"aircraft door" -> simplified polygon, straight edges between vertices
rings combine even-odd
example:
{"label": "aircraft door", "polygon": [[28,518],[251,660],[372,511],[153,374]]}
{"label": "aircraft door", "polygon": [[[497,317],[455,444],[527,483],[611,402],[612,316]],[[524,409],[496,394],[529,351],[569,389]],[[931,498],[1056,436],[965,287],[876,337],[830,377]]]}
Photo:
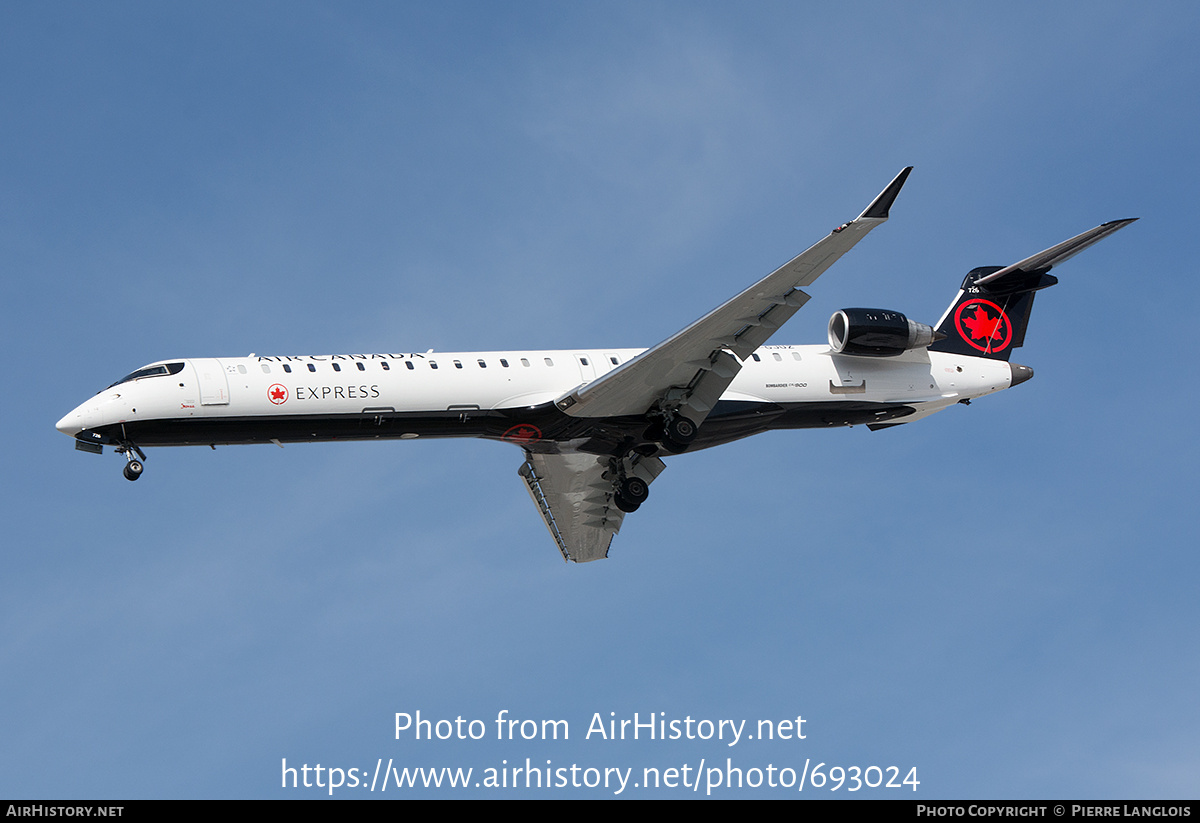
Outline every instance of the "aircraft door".
{"label": "aircraft door", "polygon": [[223,367],[217,358],[203,358],[190,361],[196,372],[200,391],[200,405],[227,405],[229,401],[229,391],[227,379]]}
{"label": "aircraft door", "polygon": [[580,370],[582,383],[588,383],[596,377],[596,368],[593,360],[593,356],[589,354],[575,353],[574,358]]}

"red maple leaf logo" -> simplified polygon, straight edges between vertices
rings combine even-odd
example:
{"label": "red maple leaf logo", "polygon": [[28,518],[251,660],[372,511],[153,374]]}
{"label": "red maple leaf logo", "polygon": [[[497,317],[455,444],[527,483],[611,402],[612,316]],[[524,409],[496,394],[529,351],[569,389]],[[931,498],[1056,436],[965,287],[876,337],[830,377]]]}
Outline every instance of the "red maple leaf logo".
{"label": "red maple leaf logo", "polygon": [[998,352],[1008,347],[1012,340],[1013,329],[1008,317],[1003,308],[995,303],[981,298],[978,298],[961,303],[955,313],[955,325],[964,342],[973,348],[986,353]]}
{"label": "red maple leaf logo", "polygon": [[284,403],[288,397],[288,392],[286,388],[280,384],[274,384],[268,388],[268,399],[274,404],[278,405]]}
{"label": "red maple leaf logo", "polygon": [[531,443],[541,439],[542,433],[537,427],[530,424],[518,424],[513,426],[505,432],[502,438],[511,442],[522,443]]}
{"label": "red maple leaf logo", "polygon": [[963,317],[963,325],[968,328],[974,339],[999,339],[1001,335],[1001,325],[1003,321],[1003,317],[990,318],[982,305],[976,304],[974,317]]}

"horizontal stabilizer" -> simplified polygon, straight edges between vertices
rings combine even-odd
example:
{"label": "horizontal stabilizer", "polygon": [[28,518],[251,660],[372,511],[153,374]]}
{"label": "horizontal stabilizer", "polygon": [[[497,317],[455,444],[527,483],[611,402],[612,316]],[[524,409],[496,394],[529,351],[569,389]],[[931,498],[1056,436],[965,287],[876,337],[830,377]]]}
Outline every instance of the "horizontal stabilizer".
{"label": "horizontal stabilizer", "polygon": [[[981,278],[974,283],[978,286],[989,286],[989,284],[998,284],[1013,275],[1023,275],[1048,272],[1052,267],[1067,260],[1108,236],[1137,220],[1139,218],[1129,218],[1105,223],[1025,259]],[[997,285],[991,285],[994,290]]]}

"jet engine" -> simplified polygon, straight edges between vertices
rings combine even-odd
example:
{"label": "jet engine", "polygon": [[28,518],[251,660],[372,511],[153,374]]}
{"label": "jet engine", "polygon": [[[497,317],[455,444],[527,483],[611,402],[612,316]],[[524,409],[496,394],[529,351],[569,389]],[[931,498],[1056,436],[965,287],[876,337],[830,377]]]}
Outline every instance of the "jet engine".
{"label": "jet engine", "polygon": [[835,352],[850,355],[876,357],[890,357],[899,355],[906,351],[927,346],[945,336],[939,334],[930,326],[910,320],[897,311],[863,308],[847,308],[834,313],[829,321],[828,332],[829,345]]}

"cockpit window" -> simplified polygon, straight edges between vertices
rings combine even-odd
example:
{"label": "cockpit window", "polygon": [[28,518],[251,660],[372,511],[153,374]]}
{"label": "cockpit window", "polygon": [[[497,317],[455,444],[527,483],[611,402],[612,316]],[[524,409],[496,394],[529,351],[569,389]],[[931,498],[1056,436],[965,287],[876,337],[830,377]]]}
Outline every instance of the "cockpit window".
{"label": "cockpit window", "polygon": [[172,375],[179,373],[184,368],[185,362],[175,362],[177,363],[157,364],[141,368],[129,374],[107,387],[109,388],[129,382],[155,376]]}

